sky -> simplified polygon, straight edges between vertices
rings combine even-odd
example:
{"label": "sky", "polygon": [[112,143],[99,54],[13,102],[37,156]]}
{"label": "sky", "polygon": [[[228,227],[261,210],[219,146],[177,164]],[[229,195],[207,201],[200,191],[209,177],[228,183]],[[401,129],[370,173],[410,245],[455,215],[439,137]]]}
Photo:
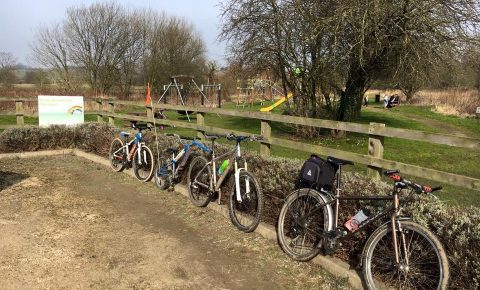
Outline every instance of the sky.
{"label": "sky", "polygon": [[[1,0],[0,15],[0,52],[10,52],[16,57],[18,62],[31,66],[37,65],[29,59],[30,51],[30,45],[34,40],[34,34],[37,27],[41,25],[48,25],[60,22],[65,18],[67,8],[80,5],[87,5],[98,2],[105,2],[100,0]],[[193,24],[195,28],[201,35],[207,47],[207,55],[208,59],[217,61],[221,65],[225,64],[225,44],[217,41],[218,32],[220,28],[218,0],[116,0],[116,2],[127,8],[149,8],[153,10],[164,11],[169,15],[180,16],[185,18]]]}

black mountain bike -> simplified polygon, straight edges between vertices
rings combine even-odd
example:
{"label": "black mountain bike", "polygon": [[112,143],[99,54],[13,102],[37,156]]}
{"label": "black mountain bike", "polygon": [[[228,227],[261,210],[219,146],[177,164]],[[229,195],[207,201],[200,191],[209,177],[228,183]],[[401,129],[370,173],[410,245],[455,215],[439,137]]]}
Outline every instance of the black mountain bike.
{"label": "black mountain bike", "polygon": [[[349,161],[328,157],[326,161],[338,168],[337,175],[335,193],[305,188],[294,191],[287,198],[280,213],[277,226],[277,235],[279,243],[284,252],[292,258],[299,261],[307,261],[316,256],[322,249],[328,254],[333,253],[343,240],[350,237],[371,223],[378,220],[387,220],[382,225],[378,227],[369,238],[363,250],[362,257],[363,274],[367,287],[372,289],[447,289],[449,274],[449,266],[445,251],[438,239],[432,232],[403,215],[401,204],[407,199],[398,197],[403,189],[411,189],[410,193],[430,194],[442,187],[432,188],[415,183],[402,178],[397,170],[388,170],[383,173],[395,181],[391,196],[340,196],[340,187],[341,165],[354,164]],[[384,201],[390,202],[391,206],[367,217],[350,232],[346,227],[338,225],[340,201],[355,200],[368,200],[373,202]]]}

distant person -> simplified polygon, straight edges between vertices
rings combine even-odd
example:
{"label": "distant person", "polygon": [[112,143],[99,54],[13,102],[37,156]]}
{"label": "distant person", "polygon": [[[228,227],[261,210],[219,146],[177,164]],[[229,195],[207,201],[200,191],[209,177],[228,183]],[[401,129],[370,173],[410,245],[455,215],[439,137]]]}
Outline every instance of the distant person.
{"label": "distant person", "polygon": [[389,99],[386,93],[384,96],[384,109],[387,109],[389,101]]}
{"label": "distant person", "polygon": [[365,95],[364,98],[364,106],[367,107],[368,107],[368,95]]}

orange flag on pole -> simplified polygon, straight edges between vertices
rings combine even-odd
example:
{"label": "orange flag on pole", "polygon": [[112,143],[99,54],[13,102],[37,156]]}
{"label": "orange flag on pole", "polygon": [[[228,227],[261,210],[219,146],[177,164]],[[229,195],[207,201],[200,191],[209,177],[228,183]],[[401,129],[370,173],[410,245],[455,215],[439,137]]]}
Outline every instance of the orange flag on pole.
{"label": "orange flag on pole", "polygon": [[145,100],[146,105],[151,105],[152,100],[151,99],[151,91],[149,83],[148,83],[147,87],[147,91],[146,102]]}

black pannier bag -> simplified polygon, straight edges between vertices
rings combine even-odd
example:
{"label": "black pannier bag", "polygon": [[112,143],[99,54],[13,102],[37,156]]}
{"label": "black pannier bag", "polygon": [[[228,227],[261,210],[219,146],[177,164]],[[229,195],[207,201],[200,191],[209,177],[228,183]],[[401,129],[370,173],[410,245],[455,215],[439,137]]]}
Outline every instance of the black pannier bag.
{"label": "black pannier bag", "polygon": [[296,188],[313,188],[319,190],[322,188],[325,190],[332,190],[335,176],[337,169],[334,165],[327,162],[318,156],[313,154],[306,160],[302,167],[300,171],[299,176],[296,182]]}

